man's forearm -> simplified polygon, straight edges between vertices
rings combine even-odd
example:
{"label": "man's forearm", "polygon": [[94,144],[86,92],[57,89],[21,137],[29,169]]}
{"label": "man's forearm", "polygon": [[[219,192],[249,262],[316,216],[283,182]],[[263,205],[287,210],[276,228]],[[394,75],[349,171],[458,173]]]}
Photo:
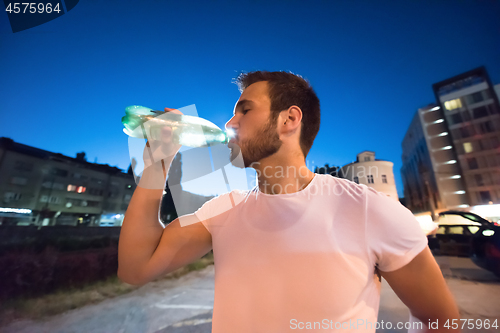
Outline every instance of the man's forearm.
{"label": "man's forearm", "polygon": [[118,275],[123,281],[133,284],[143,284],[147,278],[144,274],[144,268],[152,256],[161,238],[164,228],[163,224],[159,221],[159,215],[160,205],[163,194],[166,176],[172,159],[168,159],[162,164],[158,163],[144,170],[143,175],[140,180],[138,186],[134,192],[125,215],[120,235],[118,263],[119,264]]}

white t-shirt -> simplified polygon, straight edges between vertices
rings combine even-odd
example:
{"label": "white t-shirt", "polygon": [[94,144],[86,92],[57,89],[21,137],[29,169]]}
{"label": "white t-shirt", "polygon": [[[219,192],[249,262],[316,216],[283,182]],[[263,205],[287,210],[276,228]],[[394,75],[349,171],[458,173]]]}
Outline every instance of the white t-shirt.
{"label": "white t-shirt", "polygon": [[317,174],[304,190],[290,194],[270,195],[260,192],[257,187],[250,191],[233,191],[215,198],[204,204],[195,214],[212,235],[215,269],[215,294],[212,327],[214,333],[228,332],[232,333],[289,332],[300,330],[327,332],[338,330],[344,332],[375,332],[380,296],[380,281],[375,271],[377,265],[381,271],[393,271],[407,264],[427,246],[427,239],[411,212],[395,200],[364,185],[326,175]]}

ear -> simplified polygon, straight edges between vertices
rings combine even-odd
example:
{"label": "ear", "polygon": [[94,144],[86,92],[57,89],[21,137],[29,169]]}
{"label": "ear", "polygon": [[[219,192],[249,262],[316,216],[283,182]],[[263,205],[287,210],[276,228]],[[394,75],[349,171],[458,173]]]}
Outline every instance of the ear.
{"label": "ear", "polygon": [[299,107],[294,105],[290,107],[286,110],[282,111],[279,118],[280,122],[279,127],[286,133],[292,133],[296,131],[300,128],[302,117],[302,112]]}

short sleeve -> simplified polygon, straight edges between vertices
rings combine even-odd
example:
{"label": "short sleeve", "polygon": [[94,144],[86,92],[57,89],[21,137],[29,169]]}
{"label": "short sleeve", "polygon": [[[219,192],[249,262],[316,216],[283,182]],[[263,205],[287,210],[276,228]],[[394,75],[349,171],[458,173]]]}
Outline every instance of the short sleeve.
{"label": "short sleeve", "polygon": [[231,191],[233,192],[226,193],[213,198],[202,205],[194,214],[199,221],[205,226],[210,233],[212,233],[214,224],[221,223],[216,221],[216,217],[224,213],[229,211],[242,201],[243,197],[241,191]]}
{"label": "short sleeve", "polygon": [[399,202],[383,194],[372,189],[367,189],[366,194],[366,235],[369,251],[377,266],[382,271],[393,271],[398,269],[409,263],[415,256],[425,249],[428,243],[427,237],[416,219],[411,212]]}

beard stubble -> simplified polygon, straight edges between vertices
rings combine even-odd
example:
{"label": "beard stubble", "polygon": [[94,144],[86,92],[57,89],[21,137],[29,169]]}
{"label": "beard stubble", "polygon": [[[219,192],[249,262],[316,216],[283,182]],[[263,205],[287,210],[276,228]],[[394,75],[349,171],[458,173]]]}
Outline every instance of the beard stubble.
{"label": "beard stubble", "polygon": [[[230,160],[233,162],[241,151],[242,154],[244,167],[248,167],[253,163],[259,162],[261,160],[276,153],[282,145],[282,143],[277,132],[277,126],[276,119],[270,119],[273,117],[270,117],[265,125],[256,133],[254,137],[240,141],[238,145],[236,144],[230,146],[231,152]],[[237,166],[234,162],[233,165]]]}

